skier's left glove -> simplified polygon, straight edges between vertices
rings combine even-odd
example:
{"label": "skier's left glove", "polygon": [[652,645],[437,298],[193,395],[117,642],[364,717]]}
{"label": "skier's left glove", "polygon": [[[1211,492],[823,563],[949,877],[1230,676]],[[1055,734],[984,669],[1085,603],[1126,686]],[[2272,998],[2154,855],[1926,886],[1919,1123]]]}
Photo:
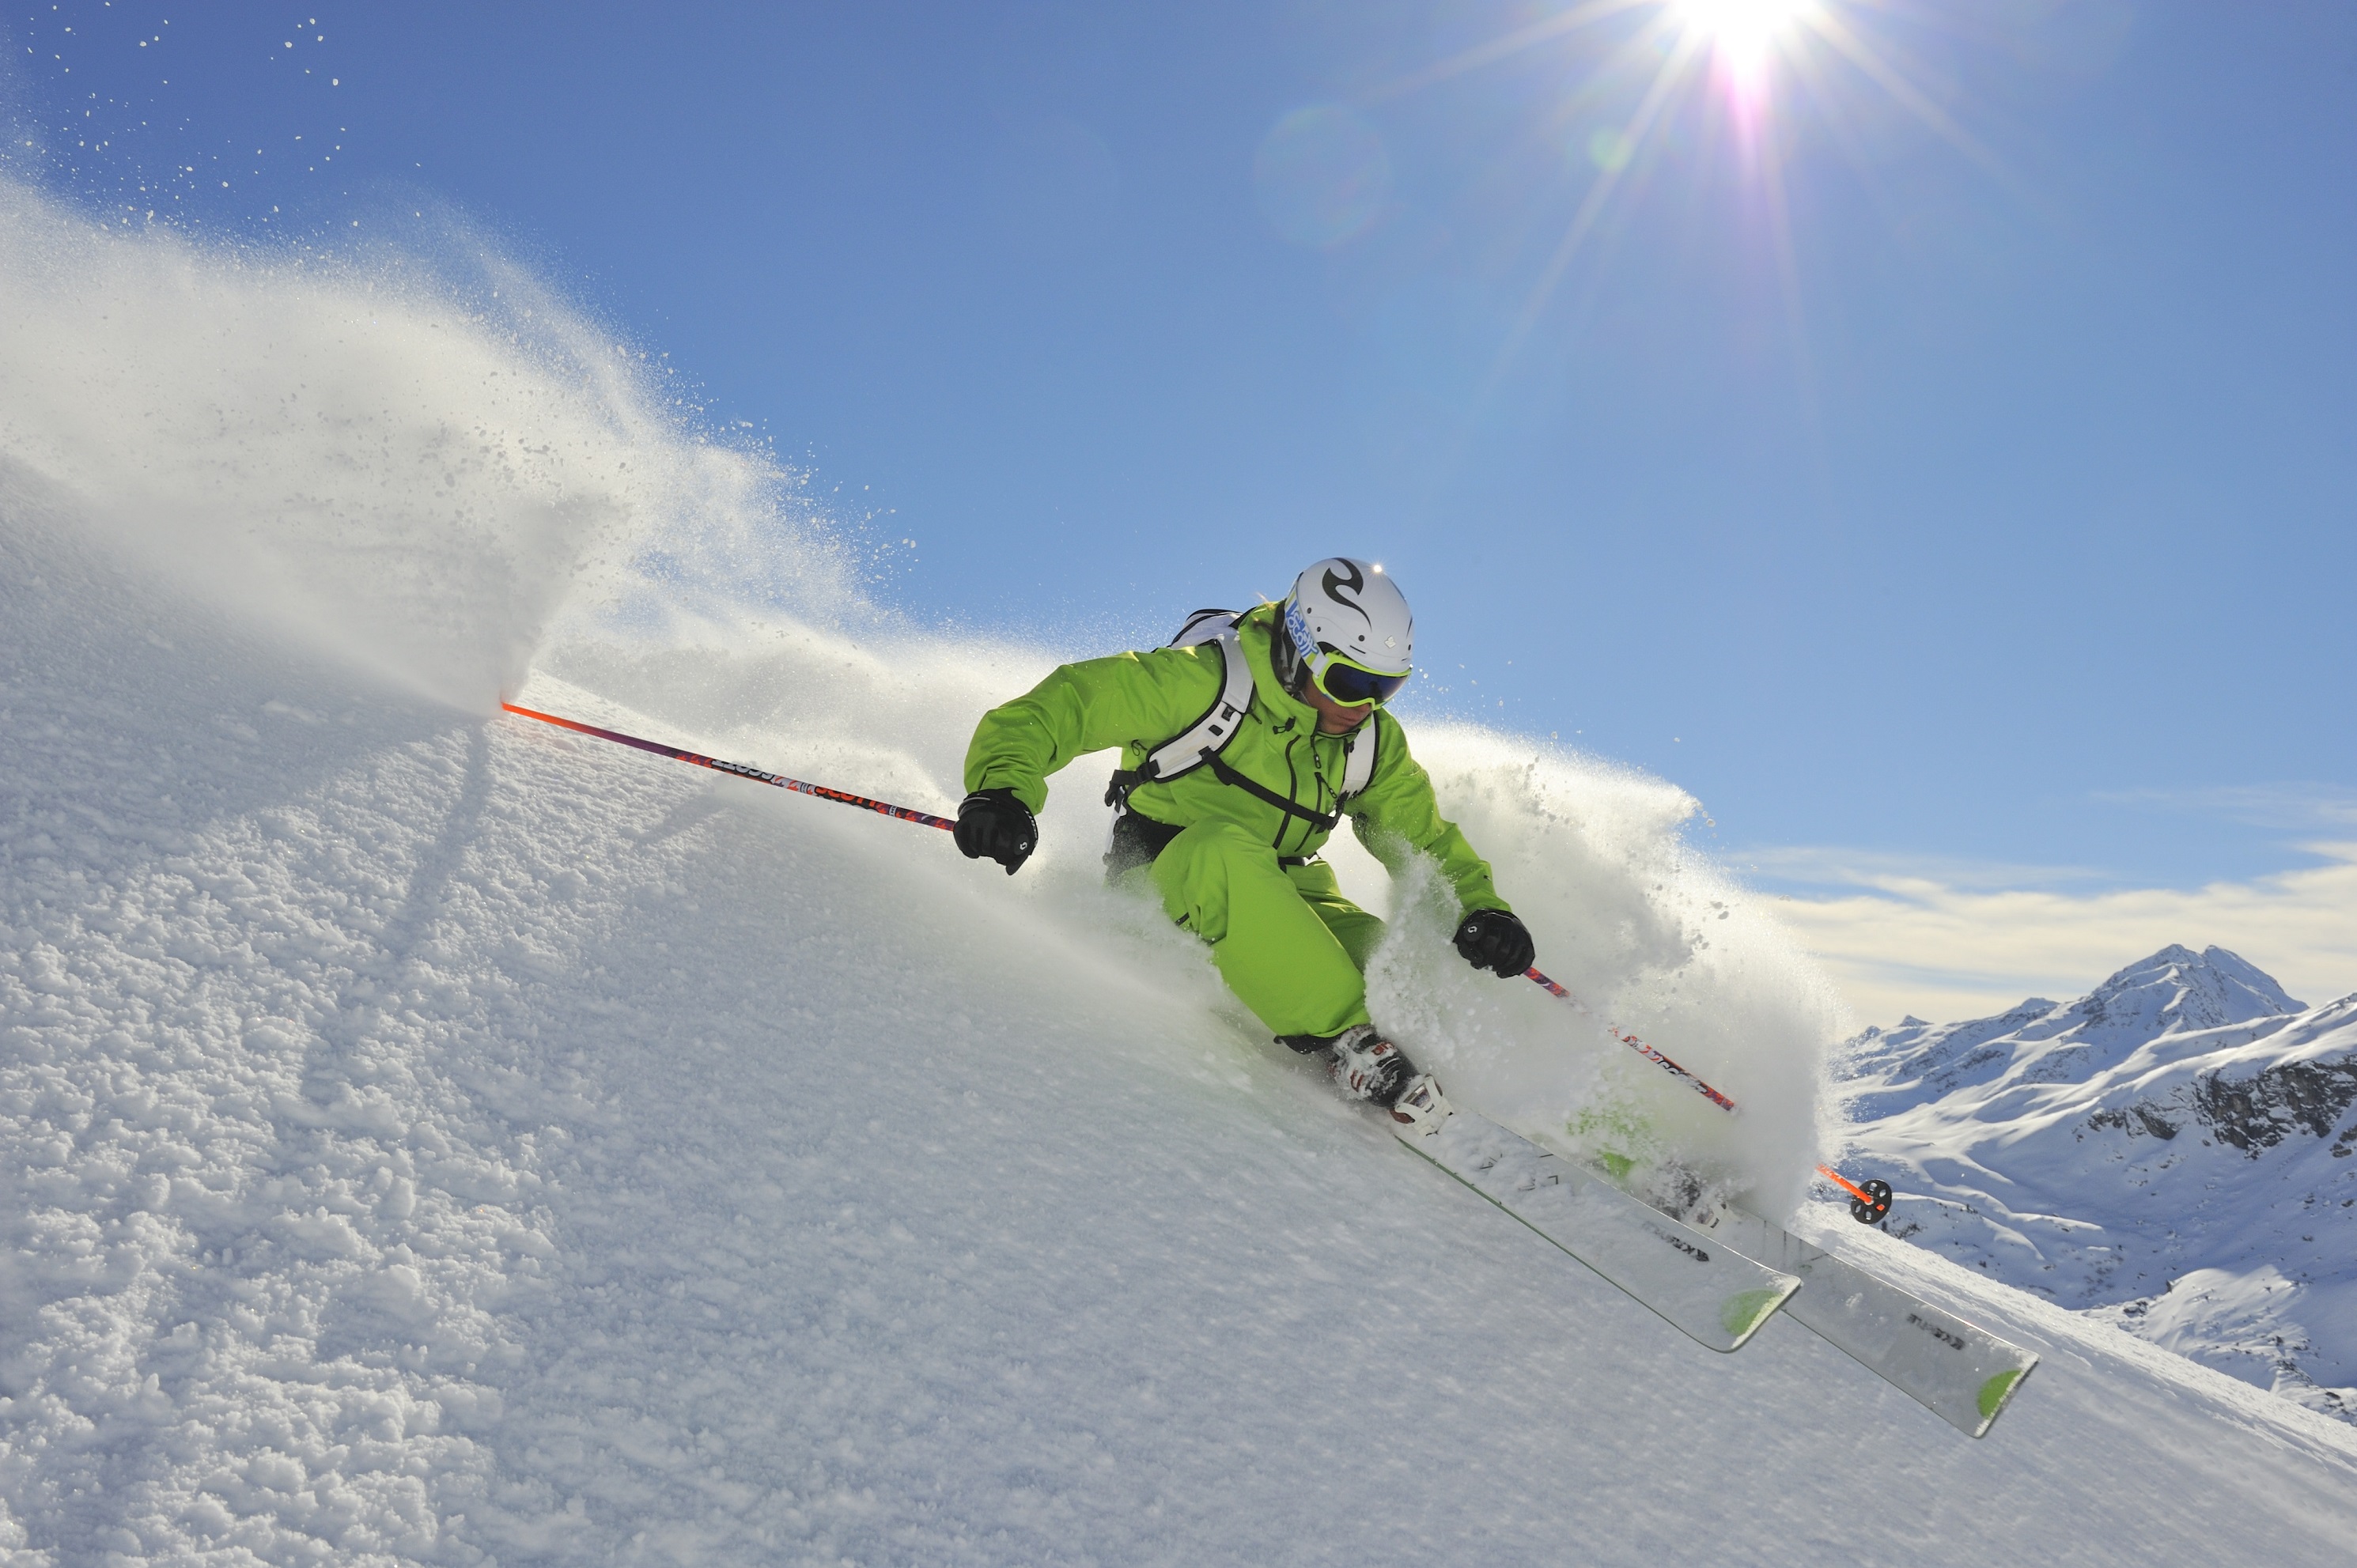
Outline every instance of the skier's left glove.
{"label": "skier's left glove", "polygon": [[1478,969],[1490,969],[1501,978],[1516,978],[1529,969],[1534,958],[1534,942],[1521,920],[1509,910],[1491,908],[1473,911],[1461,921],[1454,936],[1455,945],[1462,957]]}
{"label": "skier's left glove", "polygon": [[1009,789],[998,788],[971,792],[961,804],[953,837],[958,848],[968,858],[990,858],[1001,865],[1011,876],[1036,849],[1038,833],[1035,817]]}

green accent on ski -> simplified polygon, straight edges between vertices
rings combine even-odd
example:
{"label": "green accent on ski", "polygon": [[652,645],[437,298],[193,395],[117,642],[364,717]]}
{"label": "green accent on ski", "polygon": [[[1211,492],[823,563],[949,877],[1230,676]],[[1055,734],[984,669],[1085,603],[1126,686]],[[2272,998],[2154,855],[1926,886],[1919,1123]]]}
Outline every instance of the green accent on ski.
{"label": "green accent on ski", "polygon": [[[1776,1309],[1783,1298],[1783,1293],[1774,1289],[1758,1289],[1738,1293],[1723,1302],[1720,1313],[1720,1323],[1725,1331],[1739,1339],[1745,1337]],[[1986,1388],[1982,1396],[1986,1402],[1987,1396]]]}
{"label": "green accent on ski", "polygon": [[1573,1137],[1584,1139],[1602,1134],[1635,1146],[1652,1141],[1653,1133],[1649,1120],[1641,1111],[1630,1104],[1608,1104],[1583,1109],[1566,1122],[1566,1130]]}
{"label": "green accent on ski", "polygon": [[1635,1108],[1623,1103],[1584,1109],[1566,1123],[1565,1129],[1575,1151],[1609,1175],[1616,1183],[1625,1184],[1633,1173],[1659,1155],[1658,1141],[1645,1116]]}
{"label": "green accent on ski", "polygon": [[1979,1413],[1985,1423],[1993,1420],[2014,1386],[2025,1375],[2022,1369],[2009,1369],[1989,1378],[1979,1389],[1976,1402]]}

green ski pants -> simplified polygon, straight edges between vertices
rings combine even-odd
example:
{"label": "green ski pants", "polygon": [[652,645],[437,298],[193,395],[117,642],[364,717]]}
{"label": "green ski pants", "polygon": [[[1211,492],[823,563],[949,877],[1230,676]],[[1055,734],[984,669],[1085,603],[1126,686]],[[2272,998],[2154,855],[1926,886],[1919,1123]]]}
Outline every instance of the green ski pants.
{"label": "green ski pants", "polygon": [[1147,870],[1169,916],[1211,945],[1214,961],[1228,985],[1275,1035],[1331,1036],[1369,1020],[1362,972],[1382,937],[1384,923],[1342,897],[1331,868],[1319,860],[1295,866],[1280,865],[1275,850],[1234,823],[1208,822],[1185,829],[1164,848]]}

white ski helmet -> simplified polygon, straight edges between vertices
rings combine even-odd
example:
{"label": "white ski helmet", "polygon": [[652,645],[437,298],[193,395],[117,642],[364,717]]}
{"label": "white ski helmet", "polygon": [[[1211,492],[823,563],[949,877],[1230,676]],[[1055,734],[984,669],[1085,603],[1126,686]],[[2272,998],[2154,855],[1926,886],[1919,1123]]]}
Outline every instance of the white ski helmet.
{"label": "white ski helmet", "polygon": [[1380,565],[1340,556],[1318,562],[1300,574],[1281,610],[1290,646],[1276,672],[1290,687],[1299,668],[1307,667],[1311,681],[1333,701],[1347,705],[1385,702],[1406,682],[1412,667],[1413,618],[1404,596]]}

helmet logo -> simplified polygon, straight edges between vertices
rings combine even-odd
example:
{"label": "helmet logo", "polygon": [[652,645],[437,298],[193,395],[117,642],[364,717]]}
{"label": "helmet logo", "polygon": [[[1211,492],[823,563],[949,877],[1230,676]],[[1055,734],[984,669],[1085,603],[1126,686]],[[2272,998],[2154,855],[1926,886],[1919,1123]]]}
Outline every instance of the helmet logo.
{"label": "helmet logo", "polygon": [[1305,660],[1313,659],[1319,646],[1307,616],[1297,600],[1289,599],[1286,606],[1284,623],[1297,657]]}
{"label": "helmet logo", "polygon": [[1354,563],[1342,559],[1339,564],[1348,569],[1348,578],[1343,577],[1330,565],[1324,574],[1322,585],[1329,598],[1351,608],[1372,627],[1372,618],[1354,597],[1364,586],[1364,576]]}

